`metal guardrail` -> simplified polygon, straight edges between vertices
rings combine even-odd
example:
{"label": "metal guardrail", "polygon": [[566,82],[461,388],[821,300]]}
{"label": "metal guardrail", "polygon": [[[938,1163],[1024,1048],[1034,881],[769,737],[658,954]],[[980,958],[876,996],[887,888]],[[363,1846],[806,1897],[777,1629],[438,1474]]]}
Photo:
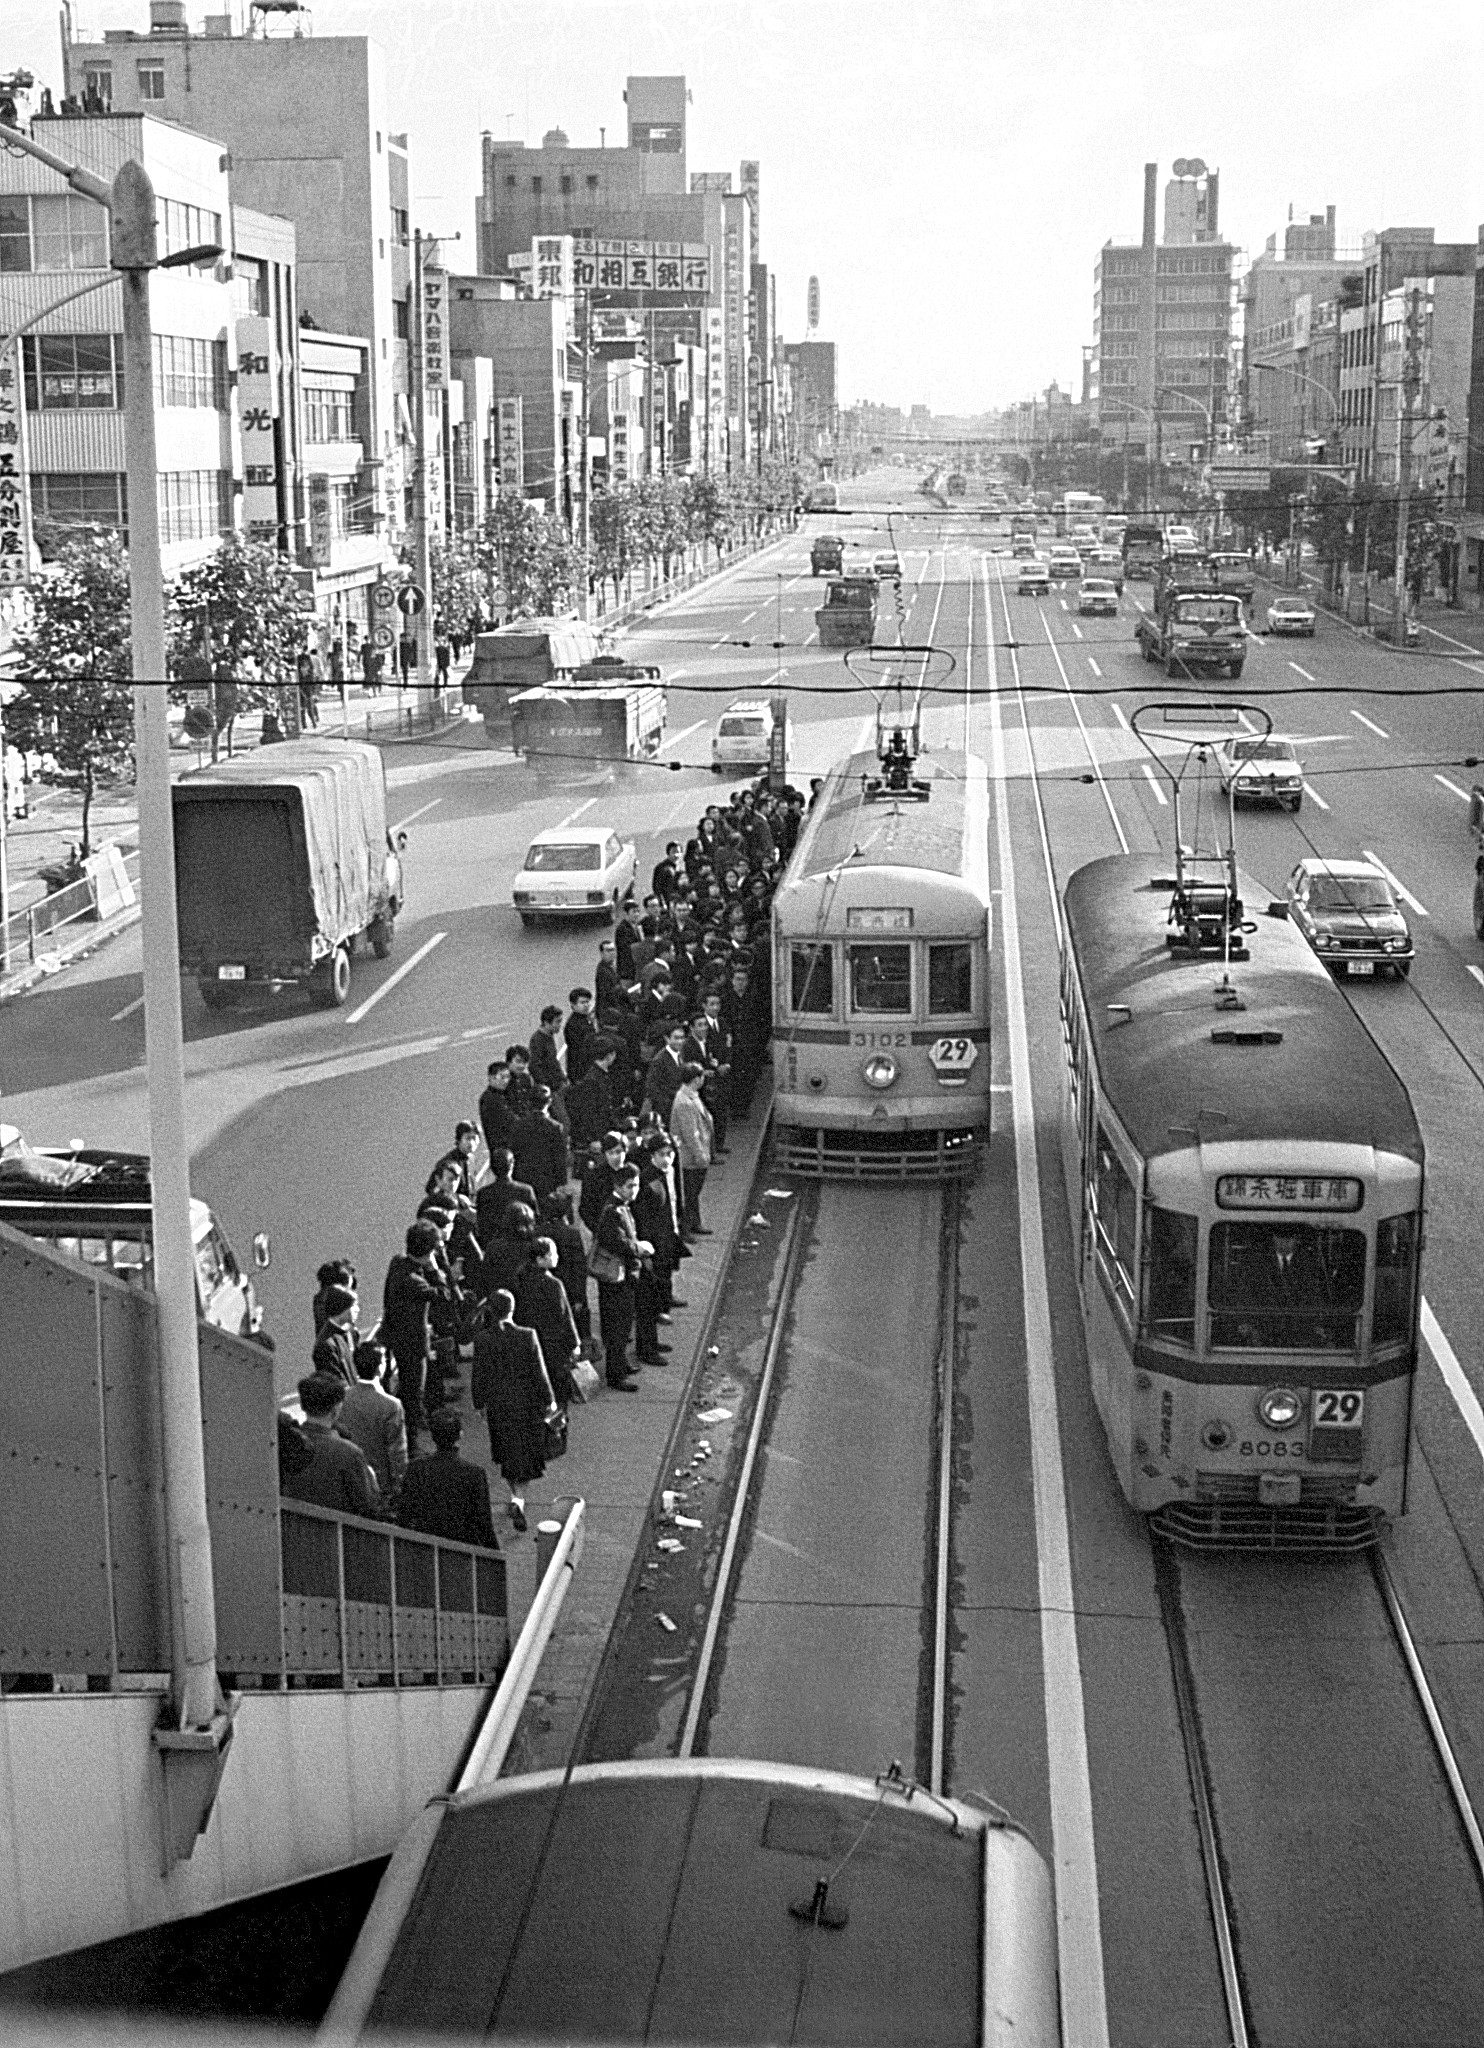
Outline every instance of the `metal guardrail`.
{"label": "metal guardrail", "polygon": [[[138,907],[120,902],[106,908],[110,894],[118,893],[109,879],[82,878],[13,913],[0,930],[0,981],[15,969],[43,964],[54,955],[58,966],[79,949],[94,942],[101,928],[107,927],[114,918]],[[123,856],[123,872],[137,892],[140,859],[136,849]]]}
{"label": "metal guardrail", "polygon": [[288,1678],[318,1676],[345,1687],[368,1682],[408,1685],[493,1683],[504,1668],[509,1641],[506,1566],[501,1554],[403,1529],[397,1526],[285,1499],[280,1508],[283,1627],[282,1675]]}

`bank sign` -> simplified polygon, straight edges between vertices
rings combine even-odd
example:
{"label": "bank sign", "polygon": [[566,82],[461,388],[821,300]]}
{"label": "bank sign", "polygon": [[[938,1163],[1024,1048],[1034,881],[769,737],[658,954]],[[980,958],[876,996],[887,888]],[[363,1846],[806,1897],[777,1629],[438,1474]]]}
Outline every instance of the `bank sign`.
{"label": "bank sign", "polygon": [[573,244],[573,281],[578,290],[660,293],[708,297],[712,289],[712,259],[709,245],[662,242],[577,240]]}

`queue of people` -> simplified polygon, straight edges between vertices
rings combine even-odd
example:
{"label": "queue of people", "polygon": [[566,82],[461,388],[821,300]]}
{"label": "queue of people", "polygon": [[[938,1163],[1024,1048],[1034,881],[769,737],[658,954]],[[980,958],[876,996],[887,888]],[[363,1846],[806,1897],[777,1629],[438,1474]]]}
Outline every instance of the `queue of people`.
{"label": "queue of people", "polygon": [[746,789],[706,810],[692,839],[668,845],[641,903],[630,901],[600,946],[593,982],[541,1007],[533,1034],[490,1063],[475,1120],[457,1121],[450,1148],[434,1161],[402,1248],[388,1263],[376,1327],[362,1335],[359,1277],[345,1260],[319,1268],[310,1373],[298,1384],[303,1424],[280,1418],[280,1474],[284,1496],[362,1514],[391,1516],[423,1532],[497,1548],[485,1473],[460,1453],[464,1384],[509,1491],[508,1520],[524,1531],[526,1489],[566,1447],[570,1410],[599,1391],[635,1392],[638,1370],[667,1365],[666,1328],[688,1305],[675,1291],[680,1267],[704,1235],[703,1190],[734,1123],[747,1116],[769,1040],[770,899],[804,817],[804,797]]}

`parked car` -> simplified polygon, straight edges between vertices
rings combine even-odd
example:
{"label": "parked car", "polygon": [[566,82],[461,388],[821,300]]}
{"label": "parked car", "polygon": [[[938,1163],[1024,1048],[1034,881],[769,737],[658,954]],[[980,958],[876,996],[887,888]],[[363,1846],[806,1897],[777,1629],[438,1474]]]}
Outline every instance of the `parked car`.
{"label": "parked car", "polygon": [[1078,612],[1082,615],[1095,615],[1116,616],[1118,609],[1118,593],[1111,581],[1099,577],[1083,576],[1078,597]]}
{"label": "parked car", "polygon": [[1017,589],[1020,594],[1044,594],[1049,591],[1050,577],[1047,563],[1038,554],[1020,560],[1017,572]]}
{"label": "parked car", "polygon": [[1316,611],[1302,596],[1282,596],[1274,599],[1267,609],[1267,631],[1274,635],[1289,635],[1314,636],[1316,628]]}
{"label": "parked car", "polygon": [[613,828],[600,826],[557,826],[535,836],[512,883],[513,902],[525,927],[533,927],[541,917],[603,916],[612,923],[621,902],[635,887],[637,860],[635,843],[623,841]]}
{"label": "parked car", "polygon": [[1286,910],[1325,965],[1337,972],[1360,977],[1406,978],[1415,955],[1412,938],[1389,881],[1373,863],[1363,860],[1308,858],[1295,865],[1285,889]]}
{"label": "parked car", "polygon": [[1216,752],[1216,761],[1222,784],[1235,801],[1274,801],[1296,813],[1302,808],[1303,772],[1291,742],[1278,736],[1237,734],[1225,740]]}

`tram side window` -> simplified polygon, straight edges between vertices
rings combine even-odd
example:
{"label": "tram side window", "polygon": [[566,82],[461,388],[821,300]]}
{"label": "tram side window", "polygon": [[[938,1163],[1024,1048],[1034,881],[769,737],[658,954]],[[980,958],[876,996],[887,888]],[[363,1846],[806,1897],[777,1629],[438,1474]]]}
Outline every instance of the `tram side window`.
{"label": "tram side window", "polygon": [[795,945],[790,950],[790,1004],[796,1013],[832,1015],[834,1008],[833,973],[833,948],[827,944],[815,945]]}
{"label": "tram side window", "polygon": [[851,1006],[854,1013],[872,1015],[911,1014],[911,947],[905,944],[854,945],[849,948]]}
{"label": "tram side window", "polygon": [[1094,1194],[1099,1250],[1108,1278],[1129,1308],[1134,1298],[1135,1249],[1137,1212],[1134,1185],[1113,1148],[1107,1132],[1099,1124],[1095,1162]]}
{"label": "tram side window", "polygon": [[1148,1211],[1149,1246],[1147,1276],[1146,1325],[1149,1336],[1182,1343],[1194,1343],[1198,1222],[1196,1216],[1154,1207]]}
{"label": "tram side window", "polygon": [[1376,1275],[1372,1342],[1378,1344],[1402,1340],[1409,1335],[1414,1292],[1414,1275],[1416,1248],[1416,1216],[1408,1214],[1382,1218],[1377,1227]]}
{"label": "tram side window", "polygon": [[930,1016],[952,1016],[970,1014],[972,1009],[972,949],[967,943],[933,944],[929,948],[929,991],[928,1008]]}

